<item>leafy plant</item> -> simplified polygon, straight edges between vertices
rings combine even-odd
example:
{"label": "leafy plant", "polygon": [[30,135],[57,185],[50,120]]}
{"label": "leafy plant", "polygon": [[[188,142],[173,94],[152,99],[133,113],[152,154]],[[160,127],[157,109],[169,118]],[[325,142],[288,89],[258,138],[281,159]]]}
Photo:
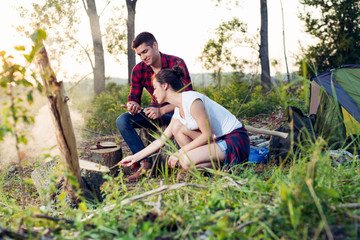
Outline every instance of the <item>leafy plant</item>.
{"label": "leafy plant", "polygon": [[[17,153],[18,164],[21,178],[23,177],[21,161],[25,158],[25,153],[20,151],[20,144],[27,144],[27,139],[25,133],[21,131],[22,127],[22,124],[28,125],[33,123],[34,119],[28,112],[28,108],[26,104],[33,104],[33,93],[34,89],[41,91],[43,86],[36,79],[35,74],[31,74],[31,81],[28,77],[27,68],[18,64],[12,62],[13,57],[5,54],[7,53],[1,50],[0,55],[2,62],[2,69],[0,77],[0,85],[7,98],[3,103],[4,104],[3,113],[3,122],[0,127],[0,139],[1,141],[6,133],[10,133],[15,139],[15,149]],[[40,30],[33,34],[32,38],[37,41],[32,48],[30,54],[24,54],[25,59],[29,64],[33,61],[35,54],[39,48],[38,42],[46,38],[46,33]],[[21,180],[21,190],[25,195],[25,189],[23,179]],[[15,48],[19,51],[23,51],[26,49],[22,46],[20,46]]]}
{"label": "leafy plant", "polygon": [[[87,128],[100,134],[110,134],[114,135],[119,133],[116,126],[116,119],[123,113],[127,111],[127,110],[121,107],[121,104],[126,104],[128,95],[130,90],[128,86],[117,85],[116,83],[108,83],[105,91],[93,99],[90,105],[86,108],[85,119]],[[151,98],[150,94],[144,92],[142,99],[142,105],[146,106],[150,104]]]}

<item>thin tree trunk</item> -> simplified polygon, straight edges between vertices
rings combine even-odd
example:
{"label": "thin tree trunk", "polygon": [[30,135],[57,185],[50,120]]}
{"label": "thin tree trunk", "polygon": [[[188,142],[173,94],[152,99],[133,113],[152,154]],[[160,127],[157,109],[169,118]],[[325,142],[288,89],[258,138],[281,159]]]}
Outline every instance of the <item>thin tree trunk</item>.
{"label": "thin tree trunk", "polygon": [[93,42],[94,53],[95,59],[95,65],[93,70],[94,80],[94,90],[96,95],[100,94],[101,92],[105,90],[105,72],[104,53],[102,40],[99,20],[99,16],[97,15],[97,11],[96,7],[95,0],[86,0],[87,6],[86,12],[87,12],[90,22],[91,31]]}
{"label": "thin tree trunk", "polygon": [[[63,82],[57,81],[55,74],[51,68],[45,47],[43,47],[39,52],[39,58],[38,62],[44,86],[49,95],[48,96],[50,112],[53,120],[57,140],[60,151],[60,157],[66,168],[76,179],[81,189],[83,186],[80,170],[79,160],[78,158],[76,142],[69,110],[67,103],[67,98],[64,91]],[[68,195],[73,203],[76,203],[78,200],[75,194],[78,190],[77,187],[70,183],[70,179],[65,175],[64,190],[68,191]]]}
{"label": "thin tree trunk", "polygon": [[282,15],[282,20],[283,36],[283,46],[285,62],[286,66],[287,74],[288,83],[292,82],[291,81],[288,67],[288,63],[287,59],[285,43],[286,43],[285,40],[285,36],[284,19],[284,14],[283,10],[282,1],[280,0],[281,9]]}
{"label": "thin tree trunk", "polygon": [[135,53],[132,48],[132,41],[134,40],[135,34],[135,12],[136,4],[137,0],[126,0],[127,7],[128,11],[127,28],[128,48],[127,46],[128,60],[128,84],[130,85],[131,78],[131,74],[132,70],[136,63],[135,54]]}
{"label": "thin tree trunk", "polygon": [[269,64],[268,43],[268,26],[267,5],[267,0],[260,0],[261,12],[261,29],[260,33],[261,37],[260,50],[260,57],[262,73],[261,74],[261,82],[263,89],[264,92],[268,92],[270,90],[271,86],[270,69]]}

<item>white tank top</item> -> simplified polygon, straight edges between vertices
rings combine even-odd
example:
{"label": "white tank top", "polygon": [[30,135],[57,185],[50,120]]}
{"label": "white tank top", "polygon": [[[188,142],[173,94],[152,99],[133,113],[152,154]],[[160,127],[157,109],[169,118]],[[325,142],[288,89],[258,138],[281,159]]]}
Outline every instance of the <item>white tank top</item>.
{"label": "white tank top", "polygon": [[242,123],[232,114],[226,109],[222,106],[201,93],[194,91],[187,91],[182,93],[182,103],[184,114],[184,118],[180,117],[179,108],[175,106],[173,117],[175,119],[177,119],[189,129],[191,130],[195,130],[199,129],[198,125],[195,120],[192,116],[190,112],[191,105],[196,99],[200,99],[204,104],[206,111],[211,122],[212,129],[214,134],[215,138],[221,137],[229,133],[238,128],[242,128]]}

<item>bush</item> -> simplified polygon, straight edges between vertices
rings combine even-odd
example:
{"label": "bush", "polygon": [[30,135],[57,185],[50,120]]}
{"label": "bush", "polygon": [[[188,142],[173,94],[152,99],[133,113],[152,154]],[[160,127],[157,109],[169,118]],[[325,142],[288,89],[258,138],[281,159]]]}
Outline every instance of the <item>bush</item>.
{"label": "bush", "polygon": [[[223,106],[239,118],[255,116],[259,114],[267,114],[278,111],[278,107],[285,109],[289,106],[294,106],[300,108],[305,114],[306,110],[305,101],[306,97],[304,91],[309,86],[296,81],[289,84],[279,83],[268,93],[264,95],[259,79],[255,78],[245,78],[244,75],[233,74],[231,75],[226,75],[224,83],[221,89],[215,86],[203,88],[197,88],[196,90],[206,95]],[[94,98],[85,113],[86,128],[97,133],[108,134],[118,134],[116,123],[116,118],[126,111],[120,104],[126,104],[128,95],[130,90],[129,86],[125,86],[114,83],[107,84],[105,92]],[[143,91],[142,106],[148,106],[151,101],[151,96],[147,91]]]}
{"label": "bush", "polygon": [[[196,90],[203,93],[223,106],[239,118],[244,117],[252,117],[261,114],[266,114],[277,111],[278,107],[285,109],[289,106],[295,106],[306,112],[304,88],[300,81],[296,81],[290,84],[277,83],[277,85],[273,87],[273,89],[266,94],[264,94],[260,81],[256,78],[246,79],[242,76],[234,74],[229,76],[226,82],[221,89],[215,87],[201,88]],[[309,88],[307,84],[305,88]]]}
{"label": "bush", "polygon": [[[128,95],[130,91],[130,87],[121,85],[114,83],[108,83],[104,92],[99,95],[95,97],[91,103],[91,107],[88,107],[85,116],[86,128],[95,132],[105,134],[112,134],[110,135],[119,134],[116,126],[116,119],[123,113],[127,111],[123,107],[122,109],[121,104],[126,104]],[[142,106],[148,106],[151,101],[151,95],[144,91],[142,99]]]}

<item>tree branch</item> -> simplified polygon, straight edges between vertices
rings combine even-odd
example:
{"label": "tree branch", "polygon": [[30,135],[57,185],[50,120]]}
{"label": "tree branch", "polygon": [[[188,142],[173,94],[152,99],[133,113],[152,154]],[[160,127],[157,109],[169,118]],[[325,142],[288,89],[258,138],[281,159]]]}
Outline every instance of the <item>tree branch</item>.
{"label": "tree branch", "polygon": [[[121,206],[125,205],[142,200],[151,196],[163,193],[167,191],[179,189],[183,187],[191,187],[202,188],[206,188],[206,186],[201,184],[196,184],[188,183],[184,182],[186,183],[182,183],[166,186],[162,186],[156,189],[151,190],[135,196],[127,199],[122,200],[119,205]],[[118,204],[112,204],[101,209],[102,212],[108,212],[113,210]],[[82,221],[86,221],[92,218],[95,214],[91,214],[87,217],[81,220]]]}

